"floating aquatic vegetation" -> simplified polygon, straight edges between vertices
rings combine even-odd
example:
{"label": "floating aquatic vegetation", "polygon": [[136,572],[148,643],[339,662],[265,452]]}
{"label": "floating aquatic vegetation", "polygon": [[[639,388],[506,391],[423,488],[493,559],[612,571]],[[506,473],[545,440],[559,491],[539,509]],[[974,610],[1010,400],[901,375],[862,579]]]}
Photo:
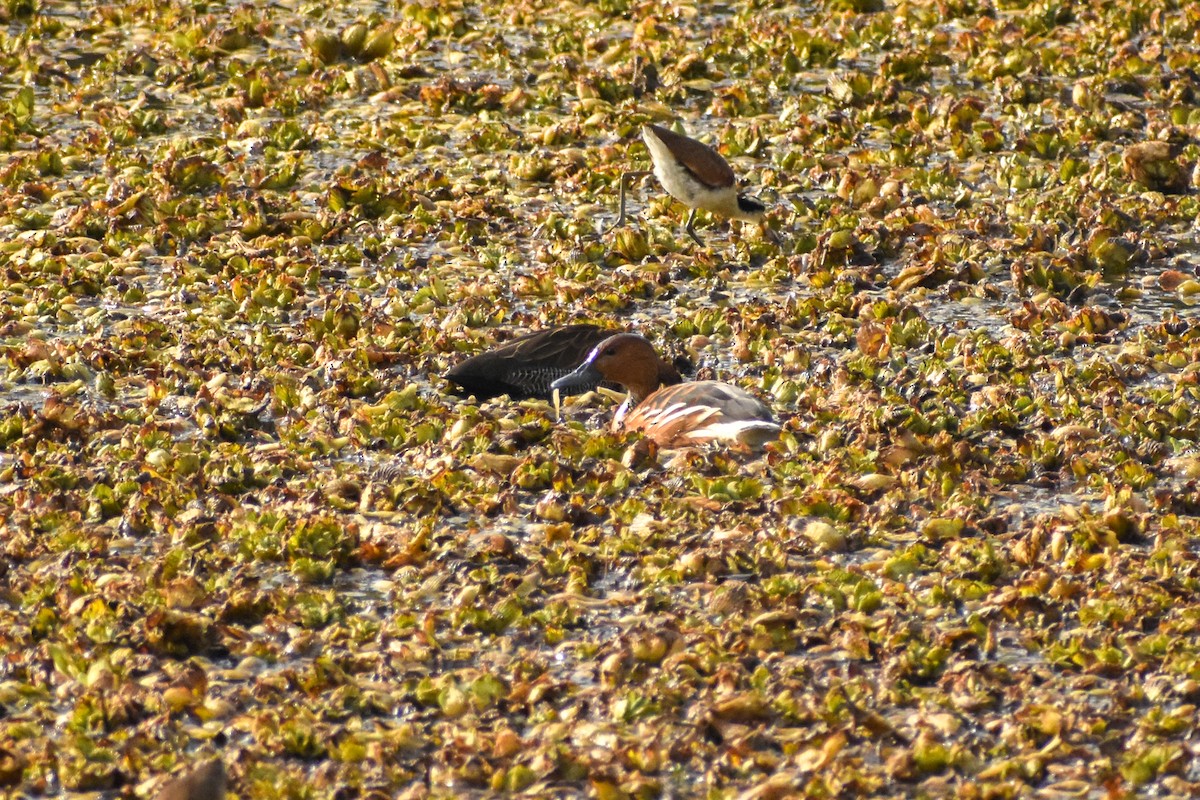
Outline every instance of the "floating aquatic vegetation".
{"label": "floating aquatic vegetation", "polygon": [[[426,793],[633,796],[939,795],[1196,794],[1190,751],[1196,680],[1200,327],[1191,318],[1200,287],[1195,244],[1196,13],[1189,5],[828,2],[798,14],[770,7],[399,3],[389,8],[129,2],[95,7],[15,0],[0,9],[0,593],[0,788],[21,797],[90,790],[151,796],[166,775],[223,748],[231,792],[244,797]],[[670,450],[608,430],[616,399],[598,393],[564,403],[452,398],[439,376],[463,357],[520,332],[583,321],[634,329],[692,363],[695,378],[731,381],[768,400],[785,430],[760,455]],[[702,248],[680,247],[668,201],[642,186],[636,222],[609,236],[621,172],[646,166],[639,126],[674,120],[721,150],[764,203],[779,242],[714,223]]]}

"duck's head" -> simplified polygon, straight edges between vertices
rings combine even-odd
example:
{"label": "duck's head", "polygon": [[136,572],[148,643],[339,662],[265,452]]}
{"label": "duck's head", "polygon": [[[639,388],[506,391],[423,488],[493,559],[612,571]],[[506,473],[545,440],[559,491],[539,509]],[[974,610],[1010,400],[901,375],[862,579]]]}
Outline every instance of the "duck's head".
{"label": "duck's head", "polygon": [[609,337],[593,348],[585,361],[573,372],[555,381],[551,388],[563,390],[582,385],[591,385],[603,381],[618,383],[627,389],[636,404],[661,386],[679,383],[681,378],[677,370],[662,360],[648,340],[638,334],[622,333]]}

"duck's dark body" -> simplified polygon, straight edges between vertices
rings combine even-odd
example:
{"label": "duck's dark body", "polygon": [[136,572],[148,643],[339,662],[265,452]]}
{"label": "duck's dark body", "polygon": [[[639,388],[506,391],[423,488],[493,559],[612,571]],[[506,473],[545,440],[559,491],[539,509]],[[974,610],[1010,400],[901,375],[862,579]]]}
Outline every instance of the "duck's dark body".
{"label": "duck's dark body", "polygon": [[[515,399],[536,398],[549,398],[552,392],[551,385],[554,381],[573,372],[586,358],[595,346],[613,334],[612,330],[588,324],[575,324],[535,332],[469,358],[452,368],[444,377],[459,387],[461,395],[472,395],[481,400],[507,394]],[[595,388],[597,384],[574,386],[567,393],[581,393]]]}
{"label": "duck's dark body", "polygon": [[220,758],[213,758],[202,763],[190,771],[177,776],[165,785],[156,796],[156,800],[225,800],[227,780],[224,764]]}

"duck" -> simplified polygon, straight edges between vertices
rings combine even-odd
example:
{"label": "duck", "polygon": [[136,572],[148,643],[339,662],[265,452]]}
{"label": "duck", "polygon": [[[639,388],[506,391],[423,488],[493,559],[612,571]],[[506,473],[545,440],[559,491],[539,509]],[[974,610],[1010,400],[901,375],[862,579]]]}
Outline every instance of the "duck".
{"label": "duck", "polygon": [[[459,395],[474,395],[479,401],[507,394],[514,399],[549,398],[553,381],[570,373],[580,365],[595,346],[612,335],[613,330],[590,324],[572,324],[533,332],[466,359],[445,373],[444,378],[459,387]],[[596,388],[598,381],[593,384],[580,384],[570,391],[581,393]]]}
{"label": "duck", "polygon": [[624,225],[626,185],[629,178],[654,174],[668,194],[691,209],[684,229],[698,245],[704,245],[694,228],[696,212],[702,209],[727,218],[762,223],[767,207],[759,201],[738,192],[736,175],[727,161],[713,148],[689,137],[655,124],[647,124],[642,129],[642,137],[653,161],[653,170],[625,172],[622,176],[620,187],[620,212],[614,228]]}
{"label": "duck", "polygon": [[220,757],[213,757],[174,778],[164,785],[156,796],[156,800],[224,800],[226,794],[227,780],[224,762]]}
{"label": "duck", "polygon": [[603,381],[618,383],[627,390],[628,396],[613,418],[613,431],[639,431],[662,448],[682,448],[717,442],[735,445],[745,449],[758,449],[779,436],[781,427],[765,404],[741,388],[724,382],[708,380],[684,382],[674,366],[663,361],[646,338],[634,333],[618,333],[597,344],[575,371],[554,381],[550,387],[563,391]]}

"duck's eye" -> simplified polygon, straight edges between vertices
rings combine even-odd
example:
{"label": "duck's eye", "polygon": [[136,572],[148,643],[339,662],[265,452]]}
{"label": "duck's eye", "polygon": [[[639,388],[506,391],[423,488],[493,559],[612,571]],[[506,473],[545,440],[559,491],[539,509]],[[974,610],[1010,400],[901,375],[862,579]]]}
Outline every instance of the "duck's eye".
{"label": "duck's eye", "polygon": [[605,356],[615,356],[617,353],[617,348],[614,346],[606,349],[603,354]]}

